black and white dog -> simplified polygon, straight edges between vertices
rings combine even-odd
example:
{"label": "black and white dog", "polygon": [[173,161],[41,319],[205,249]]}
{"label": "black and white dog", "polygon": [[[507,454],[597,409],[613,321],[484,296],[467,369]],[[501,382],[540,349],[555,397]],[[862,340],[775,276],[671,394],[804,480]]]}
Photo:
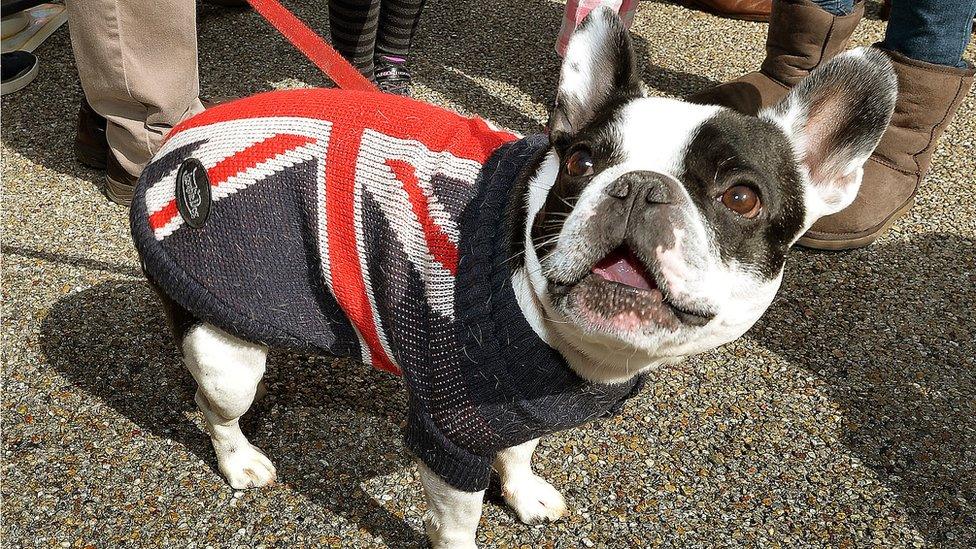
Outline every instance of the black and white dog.
{"label": "black and white dog", "polygon": [[[506,282],[520,316],[572,374],[591,386],[611,387],[632,383],[636,375],[739,338],[765,312],[780,285],[787,251],[815,220],[850,205],[862,179],[862,166],[879,141],[893,111],[898,83],[886,57],[864,48],[837,57],[799,83],[781,103],[750,118],[722,108],[648,97],[635,71],[634,53],[627,33],[612,9],[594,10],[572,37],[565,57],[547,145],[533,156],[527,178],[513,185],[504,212],[508,253]],[[253,403],[265,366],[266,346],[202,319],[161,284],[163,297],[187,365],[200,386],[196,399],[209,425],[221,472],[234,487],[264,486],[275,479],[274,465],[243,436],[237,421]],[[482,481],[452,480],[449,474],[466,465],[432,458],[417,460],[428,504],[425,522],[434,547],[473,547],[483,499]],[[538,437],[490,453],[487,463],[499,474],[505,499],[526,523],[560,518],[566,507],[560,492],[533,472],[529,463]],[[203,173],[204,162],[183,173],[193,193],[192,214],[181,213],[197,227],[208,222],[198,208],[210,208],[208,184],[192,187]],[[167,218],[144,241],[159,241],[174,231]],[[137,204],[132,226],[158,215]],[[321,224],[318,236],[338,247],[332,225]],[[369,272],[373,283],[402,269],[396,266]],[[447,433],[451,421],[469,420],[462,414],[434,422]],[[489,446],[470,428],[468,447]],[[153,203],[153,188],[137,193],[136,202]],[[411,393],[427,390],[406,372]],[[435,221],[425,226],[426,236],[439,238]],[[546,409],[558,424],[561,409],[557,404]],[[162,159],[155,164],[172,171],[179,164]],[[489,418],[484,433],[499,431]],[[211,178],[221,170],[219,164],[207,168]],[[146,271],[156,282],[167,273]],[[136,239],[145,260],[149,246]],[[333,292],[343,281],[328,277]],[[180,151],[200,146],[186,141]],[[475,375],[482,364],[467,365]]]}

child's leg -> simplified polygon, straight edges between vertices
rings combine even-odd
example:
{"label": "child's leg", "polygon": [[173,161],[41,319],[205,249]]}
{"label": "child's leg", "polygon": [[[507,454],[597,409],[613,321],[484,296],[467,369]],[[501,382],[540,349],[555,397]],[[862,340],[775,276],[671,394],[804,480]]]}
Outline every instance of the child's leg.
{"label": "child's leg", "polygon": [[424,0],[380,0],[380,11],[375,54],[375,75],[378,86],[382,91],[393,94],[409,96],[411,78],[407,62],[413,40],[424,4]]}
{"label": "child's leg", "polygon": [[380,9],[380,0],[328,0],[330,26],[330,33],[334,47],[368,79],[374,80],[374,55]]}
{"label": "child's leg", "polygon": [[632,24],[638,0],[567,0],[563,18],[555,46],[556,51],[560,56],[564,56],[569,39],[573,32],[583,19],[594,9],[602,5],[610,7],[618,13],[625,27],[629,29]]}
{"label": "child's leg", "polygon": [[425,0],[381,0],[379,23],[376,39],[376,56],[382,56],[400,59],[406,59],[409,54]]}

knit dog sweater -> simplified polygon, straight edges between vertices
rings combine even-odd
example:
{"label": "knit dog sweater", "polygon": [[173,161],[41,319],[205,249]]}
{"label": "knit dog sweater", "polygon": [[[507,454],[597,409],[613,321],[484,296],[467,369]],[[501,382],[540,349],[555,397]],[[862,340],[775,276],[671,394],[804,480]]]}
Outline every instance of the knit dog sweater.
{"label": "knit dog sweater", "polygon": [[519,139],[484,122],[410,99],[380,94],[318,89],[270,92],[210,109],[176,127],[140,179],[132,205],[131,230],[146,273],[167,295],[199,318],[247,341],[356,359],[404,377],[409,405],[404,439],[409,449],[447,482],[460,490],[477,491],[487,487],[492,459],[499,450],[603,416],[636,390],[638,380],[614,385],[592,384],[575,375],[562,357],[539,338],[522,315],[511,284],[511,253],[505,213],[511,209],[516,181],[530,176],[548,147],[544,135]]}

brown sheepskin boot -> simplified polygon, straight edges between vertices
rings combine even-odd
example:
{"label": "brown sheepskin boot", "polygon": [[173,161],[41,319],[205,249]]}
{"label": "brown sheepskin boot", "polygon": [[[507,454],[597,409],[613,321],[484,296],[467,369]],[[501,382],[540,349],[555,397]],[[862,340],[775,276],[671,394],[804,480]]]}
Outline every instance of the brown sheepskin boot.
{"label": "brown sheepskin boot", "polygon": [[762,108],[775,103],[784,96],[791,88],[811,71],[846,49],[851,35],[864,13],[864,1],[860,0],[855,3],[853,13],[842,16],[834,16],[807,0],[773,0],[766,45],[767,55],[759,71],[753,72],[734,80],[689,96],[686,100],[694,103],[721,105],[746,114],[755,115]]}
{"label": "brown sheepskin boot", "polygon": [[750,21],[769,21],[771,9],[771,0],[682,0],[681,3],[687,7],[711,13],[721,17]]}
{"label": "brown sheepskin boot", "polygon": [[929,171],[937,141],[954,116],[959,106],[973,85],[974,68],[961,69],[917,61],[895,52],[883,50],[891,58],[899,83],[898,98],[892,119],[875,152],[864,166],[864,175],[857,197],[850,206],[836,214],[822,218],[798,241],[800,245],[815,249],[840,250],[861,247],[871,243],[911,208],[921,181]]}

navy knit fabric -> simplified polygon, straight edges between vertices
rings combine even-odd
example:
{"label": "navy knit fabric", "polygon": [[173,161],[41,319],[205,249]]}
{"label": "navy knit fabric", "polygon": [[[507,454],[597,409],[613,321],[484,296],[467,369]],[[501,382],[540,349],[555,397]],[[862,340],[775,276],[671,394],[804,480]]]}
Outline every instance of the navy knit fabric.
{"label": "navy knit fabric", "polygon": [[[354,358],[403,375],[410,398],[405,440],[409,449],[451,485],[470,492],[486,488],[494,455],[500,450],[607,414],[637,389],[637,381],[613,385],[590,384],[577,376],[559,355],[536,335],[523,317],[511,285],[511,243],[506,216],[525,196],[514,196],[516,182],[531,175],[549,146],[544,135],[517,140],[482,123],[408,99],[374,95],[354,97],[319,90],[265,94],[177,128],[159,156],[147,167],[137,187],[131,215],[133,237],[147,273],[165,293],[201,319],[248,341]],[[208,218],[197,226],[184,220],[173,199],[180,166],[199,161],[211,180],[213,200]],[[315,111],[315,120],[295,115]],[[245,112],[249,120],[234,119]]]}
{"label": "navy knit fabric", "polygon": [[[505,217],[513,200],[524,200],[525,196],[512,196],[517,179],[531,176],[548,145],[546,136],[532,136],[510,145],[504,145],[485,167],[484,178],[463,219],[456,300],[459,319],[454,329],[463,342],[463,351],[431,375],[440,381],[430,394],[413,394],[405,439],[413,452],[448,482],[461,490],[474,491],[487,488],[494,456],[500,450],[616,412],[623,401],[641,390],[643,376],[624,383],[611,385],[589,383],[575,374],[562,357],[538,337],[522,314],[511,283],[511,239]],[[476,411],[470,419],[459,423],[458,405],[447,395],[453,386],[465,387],[466,398],[462,405]]]}

